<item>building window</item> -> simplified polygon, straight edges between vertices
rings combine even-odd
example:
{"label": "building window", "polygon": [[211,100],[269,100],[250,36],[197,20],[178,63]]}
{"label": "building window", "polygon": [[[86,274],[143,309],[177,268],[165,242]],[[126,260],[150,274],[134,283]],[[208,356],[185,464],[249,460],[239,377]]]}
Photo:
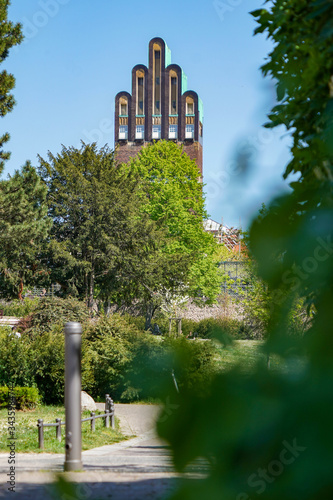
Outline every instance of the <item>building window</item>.
{"label": "building window", "polygon": [[137,125],[136,127],[136,131],[135,138],[138,139],[142,139],[140,140],[144,139],[144,126],[142,125]]}
{"label": "building window", "polygon": [[194,126],[193,124],[190,124],[186,125],[185,135],[185,139],[193,139],[194,137]]}
{"label": "building window", "polygon": [[136,114],[140,115],[144,115],[144,109],[143,100],[139,100],[138,105],[138,113]]}
{"label": "building window", "polygon": [[177,139],[178,137],[178,125],[169,125],[169,139]]}
{"label": "building window", "polygon": [[144,75],[143,71],[137,71],[137,98],[136,115],[144,115]]}
{"label": "building window", "polygon": [[120,116],[128,116],[128,103],[127,99],[123,98],[121,98],[120,101],[120,107],[119,112]]}
{"label": "building window", "polygon": [[161,125],[154,125],[152,129],[152,139],[160,139],[161,137]]}
{"label": "building window", "polygon": [[174,115],[178,114],[178,92],[177,77],[175,76],[171,76],[170,81],[170,115]]}
{"label": "building window", "polygon": [[127,140],[128,138],[128,126],[123,125],[119,127],[119,140]]}
{"label": "building window", "polygon": [[153,93],[154,97],[153,98],[154,105],[153,110],[153,114],[160,114],[161,87],[161,50],[160,46],[156,44],[154,46],[153,69],[153,80],[154,84],[153,89]]}
{"label": "building window", "polygon": [[186,114],[189,115],[194,115],[194,104],[193,100],[190,100],[186,102]]}

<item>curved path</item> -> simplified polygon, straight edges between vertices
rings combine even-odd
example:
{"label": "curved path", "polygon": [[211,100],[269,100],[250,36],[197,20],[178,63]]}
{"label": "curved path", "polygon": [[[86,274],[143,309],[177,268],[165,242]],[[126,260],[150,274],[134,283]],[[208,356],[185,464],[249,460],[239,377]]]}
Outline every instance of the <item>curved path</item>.
{"label": "curved path", "polygon": [[[126,435],[136,435],[137,437],[113,445],[109,445],[82,452],[82,459],[85,472],[71,473],[66,473],[66,478],[74,483],[76,498],[84,500],[99,498],[126,499],[132,500],[148,499],[163,499],[174,489],[179,477],[174,471],[167,446],[155,435],[154,426],[159,410],[157,405],[116,405],[115,410],[116,415],[120,420],[120,427]],[[52,483],[55,479],[55,473],[63,472],[64,454],[43,454],[18,454],[16,466],[16,499],[37,500],[56,498],[61,498],[60,494],[54,494]],[[13,498],[8,490],[6,473],[8,473],[7,454],[0,454],[0,498]]]}

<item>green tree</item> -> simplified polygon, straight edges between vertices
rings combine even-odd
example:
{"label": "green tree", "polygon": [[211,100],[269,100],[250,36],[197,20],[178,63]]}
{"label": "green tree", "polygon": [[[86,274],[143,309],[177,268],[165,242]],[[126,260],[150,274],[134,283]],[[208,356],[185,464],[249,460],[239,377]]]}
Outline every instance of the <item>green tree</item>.
{"label": "green tree", "polygon": [[[197,165],[183,151],[181,147],[170,141],[159,141],[141,149],[140,153],[124,167],[125,171],[131,171],[138,172],[143,181],[141,198],[146,202],[142,205],[142,212],[148,214],[151,219],[156,222],[157,227],[167,231],[167,242],[163,249],[165,255],[187,259],[187,268],[179,271],[179,279],[174,295],[186,295],[193,298],[200,303],[213,303],[220,290],[220,283],[218,267],[214,258],[216,244],[212,236],[204,231],[203,222],[207,215],[204,205],[203,187],[198,179],[199,175]],[[159,291],[155,286],[154,293]]]}
{"label": "green tree", "polygon": [[[0,65],[7,58],[10,48],[22,42],[23,38],[21,24],[14,24],[8,20],[8,8],[10,4],[10,0],[0,0]],[[2,117],[12,110],[15,103],[14,97],[10,93],[15,85],[15,79],[13,75],[4,70],[0,74],[0,116]],[[0,175],[3,169],[5,160],[9,159],[10,154],[3,151],[3,145],[11,138],[7,132],[0,137]]]}
{"label": "green tree", "polygon": [[124,172],[116,167],[113,152],[107,147],[98,150],[96,144],[88,145],[82,143],[81,149],[63,147],[61,153],[56,156],[49,153],[47,161],[40,157],[40,173],[48,188],[47,202],[49,215],[53,222],[51,238],[45,259],[51,271],[52,278],[63,286],[65,293],[75,295],[85,299],[91,308],[97,294],[103,301],[130,302],[137,297],[140,287],[146,276],[152,274],[154,279],[158,279],[161,273],[153,274],[160,262],[156,248],[161,237],[161,232],[157,231],[153,222],[146,216],[140,215],[138,209],[140,202],[137,195],[141,179],[133,172]]}
{"label": "green tree", "polygon": [[[268,338],[264,349],[280,356],[283,370],[274,372],[260,366],[245,378],[237,367],[228,373],[218,375],[207,391],[207,396],[199,400],[192,394],[173,398],[170,403],[180,405],[169,417],[167,408],[159,427],[161,434],[171,441],[177,468],[182,470],[197,457],[206,457],[211,466],[209,474],[201,481],[188,482],[173,498],[190,499],[199,498],[248,500],[252,498],[272,500],[301,498],[305,500],[330,499],[333,494],[333,483],[329,465],[333,460],[332,417],[333,350],[332,335],[333,309],[332,180],[333,176],[332,119],[333,94],[332,89],[333,4],[331,0],[274,0],[264,9],[253,12],[259,23],[258,32],[266,32],[275,45],[262,69],[276,79],[278,104],[273,108],[268,126],[285,125],[293,136],[292,159],[286,169],[285,178],[292,172],[300,173],[298,181],[292,183],[292,193],[273,201],[265,214],[254,222],[250,231],[250,245],[258,266],[260,276],[268,284],[273,302],[268,321]],[[287,321],[297,295],[305,297],[309,307],[315,305],[316,314],[306,336],[299,338],[288,335]]]}
{"label": "green tree", "polygon": [[17,171],[9,179],[0,181],[0,289],[5,296],[22,298],[23,285],[26,284],[30,286],[46,272],[41,268],[38,257],[43,241],[47,236],[51,223],[47,215],[47,208],[45,204],[47,188],[28,161],[21,171]]}

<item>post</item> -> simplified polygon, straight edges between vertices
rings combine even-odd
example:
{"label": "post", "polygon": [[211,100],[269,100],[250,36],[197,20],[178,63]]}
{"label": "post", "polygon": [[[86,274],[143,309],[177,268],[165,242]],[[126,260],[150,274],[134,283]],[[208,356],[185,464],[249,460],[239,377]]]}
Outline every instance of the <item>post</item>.
{"label": "post", "polygon": [[181,318],[178,318],[177,322],[178,324],[178,335],[180,338],[182,330],[181,328],[182,322]]}
{"label": "post", "polygon": [[169,318],[169,336],[171,336],[172,326],[172,320],[173,319]]}
{"label": "post", "polygon": [[80,323],[70,322],[65,324],[65,413],[66,427],[65,450],[66,455],[64,466],[64,471],[73,471],[82,469],[82,464],[81,451],[82,447],[81,424],[81,340],[82,328]]}
{"label": "post", "polygon": [[106,415],[105,420],[105,427],[108,428],[109,428],[110,424],[110,415],[109,417],[110,409],[110,398],[109,394],[106,394],[105,397],[105,411]]}
{"label": "post", "polygon": [[57,422],[56,431],[56,437],[60,443],[61,441],[61,420],[60,418],[56,418],[56,424]]}
{"label": "post", "polygon": [[111,420],[111,425],[112,429],[115,429],[115,420],[114,407],[114,403],[112,399],[110,401]]}
{"label": "post", "polygon": [[95,430],[95,412],[91,412],[91,414],[90,414],[92,418],[90,421],[91,425],[91,431],[94,432]]}
{"label": "post", "polygon": [[44,449],[44,438],[43,423],[43,419],[38,419],[38,424],[37,422],[38,430],[38,435],[39,447],[40,449]]}

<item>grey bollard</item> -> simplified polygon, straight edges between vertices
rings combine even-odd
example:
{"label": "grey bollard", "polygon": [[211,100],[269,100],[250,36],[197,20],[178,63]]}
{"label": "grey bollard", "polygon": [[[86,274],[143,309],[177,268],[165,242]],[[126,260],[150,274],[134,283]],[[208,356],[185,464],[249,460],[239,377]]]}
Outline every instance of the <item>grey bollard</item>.
{"label": "grey bollard", "polygon": [[65,324],[65,425],[66,429],[65,434],[65,457],[64,470],[68,471],[83,470],[81,452],[82,448],[81,425],[81,340],[82,328],[79,322],[70,322]]}

